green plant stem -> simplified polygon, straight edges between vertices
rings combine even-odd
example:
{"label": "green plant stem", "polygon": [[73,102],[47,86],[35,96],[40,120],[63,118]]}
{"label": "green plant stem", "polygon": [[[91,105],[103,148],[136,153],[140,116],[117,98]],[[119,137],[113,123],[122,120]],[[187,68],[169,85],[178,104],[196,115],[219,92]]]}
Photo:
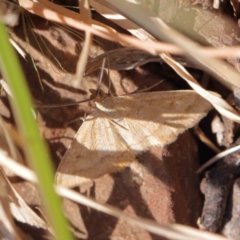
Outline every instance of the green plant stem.
{"label": "green plant stem", "polygon": [[37,124],[31,110],[33,107],[32,101],[25,78],[23,74],[16,54],[8,40],[8,35],[5,27],[0,20],[0,65],[1,71],[11,90],[13,97],[11,100],[11,104],[18,127],[20,133],[23,139],[23,144],[22,146],[30,165],[37,175],[39,182],[39,188],[44,204],[45,212],[58,240],[71,240],[73,239],[70,233],[67,229],[67,222],[63,215],[61,205],[60,198],[54,193],[53,182],[54,176],[50,157],[45,144],[39,133]]}

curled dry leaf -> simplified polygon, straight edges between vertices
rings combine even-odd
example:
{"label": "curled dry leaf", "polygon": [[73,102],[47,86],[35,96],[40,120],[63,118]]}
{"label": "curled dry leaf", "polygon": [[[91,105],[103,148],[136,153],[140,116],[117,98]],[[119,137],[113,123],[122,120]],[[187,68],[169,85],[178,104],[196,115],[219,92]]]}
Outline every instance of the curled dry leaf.
{"label": "curled dry leaf", "polygon": [[[51,231],[47,224],[30,208],[12,186],[10,182],[6,176],[4,172],[1,167],[0,169],[0,175],[2,183],[0,183],[6,186],[7,191],[6,193],[10,199],[8,203],[10,205],[10,209],[15,219],[20,222],[25,223],[38,228],[48,229]],[[10,168],[16,175],[16,170],[17,168],[17,175],[19,170],[16,166],[20,164],[10,158],[5,151],[1,150],[0,153],[1,161],[6,164],[2,164],[6,167],[7,164],[11,165],[12,169]],[[28,174],[24,172],[24,167],[23,171],[26,177]]]}
{"label": "curled dry leaf", "polygon": [[64,156],[57,171],[55,180],[56,184],[68,187],[79,186],[89,182],[89,180],[97,178],[107,173],[118,171],[129,165],[136,159],[136,155],[153,146],[163,147],[168,144],[176,140],[179,134],[192,127],[211,109],[211,105],[194,91],[174,91],[160,92],[138,93],[115,97],[107,95],[100,90],[99,94],[93,90],[92,93],[92,99],[96,102],[96,107],[92,114],[89,115],[77,133],[70,147]]}
{"label": "curled dry leaf", "polygon": [[[100,55],[88,62],[87,66],[86,67],[85,74],[87,75],[95,71],[100,68],[101,68],[102,64],[104,58],[108,59],[108,61],[106,65],[107,68],[114,70],[129,70],[145,64],[151,62],[163,62],[163,59],[161,57],[155,56],[145,51],[138,49],[130,47],[124,47],[126,48],[122,48],[111,50]],[[186,65],[189,67],[197,68],[197,66],[188,62],[184,61],[182,57],[178,57],[173,58],[176,59],[181,62],[181,64],[185,66]]]}
{"label": "curled dry leaf", "polygon": [[48,225],[28,206],[16,191],[11,187],[13,197],[14,195],[16,200],[10,204],[12,215],[13,213],[14,218],[20,222],[25,223],[29,225],[34,226],[38,228],[48,229],[51,231]]}
{"label": "curled dry leaf", "polygon": [[9,195],[11,190],[10,189],[2,170],[0,170],[0,184],[1,188],[0,193],[0,219],[2,220],[0,226],[0,231],[1,239],[18,240],[20,239],[17,232],[17,228],[16,227],[10,210],[9,201]]}
{"label": "curled dry leaf", "polygon": [[106,67],[110,69],[117,70],[129,70],[147,63],[155,61],[160,62],[163,60],[159,57],[154,56],[147,52],[137,49],[129,47],[130,48],[121,48],[112,50],[102,54],[98,56],[89,62],[86,67],[85,73],[86,75],[100,68],[102,64],[104,58],[107,58],[107,62]]}

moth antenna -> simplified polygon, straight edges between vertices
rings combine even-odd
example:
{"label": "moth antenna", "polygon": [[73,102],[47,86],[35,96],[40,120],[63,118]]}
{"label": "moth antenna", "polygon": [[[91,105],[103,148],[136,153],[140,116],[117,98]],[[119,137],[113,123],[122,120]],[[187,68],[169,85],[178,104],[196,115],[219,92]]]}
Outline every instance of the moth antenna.
{"label": "moth antenna", "polygon": [[35,105],[36,108],[42,108],[40,109],[49,108],[55,108],[60,107],[71,106],[81,103],[87,102],[93,100],[91,99],[85,99],[87,100],[76,101],[78,102],[64,104],[48,105]]}
{"label": "moth antenna", "polygon": [[136,92],[144,92],[149,90],[157,86],[166,80],[164,79],[163,79],[158,82],[147,88],[145,88],[141,90],[137,90]]}
{"label": "moth antenna", "polygon": [[[147,88],[146,88],[139,90],[138,89],[132,92],[124,94],[124,95],[138,93],[144,92],[149,90],[155,87],[160,84],[164,81],[166,80],[164,79],[161,80],[153,85]],[[122,87],[124,87],[123,84]]]}
{"label": "moth antenna", "polygon": [[71,124],[76,122],[80,120],[83,122],[85,122],[87,117],[87,115],[85,112],[83,117],[78,117],[77,119],[71,120],[72,121],[68,122],[68,126],[71,125]]}

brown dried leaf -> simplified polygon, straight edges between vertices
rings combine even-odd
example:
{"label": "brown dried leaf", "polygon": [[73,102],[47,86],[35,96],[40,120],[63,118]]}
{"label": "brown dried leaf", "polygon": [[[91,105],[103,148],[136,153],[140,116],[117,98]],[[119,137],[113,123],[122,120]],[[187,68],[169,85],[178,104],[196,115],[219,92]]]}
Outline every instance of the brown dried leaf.
{"label": "brown dried leaf", "polygon": [[[0,172],[1,180],[2,178],[1,184],[5,186],[5,195],[7,195],[9,199],[8,202],[11,212],[15,219],[23,223],[24,223],[40,228],[48,229],[50,230],[47,224],[29,207],[28,206],[21,197],[12,186],[11,184],[5,175],[1,168],[0,167]],[[1,159],[2,157],[5,161],[9,161],[5,157],[5,155],[3,151],[1,151]],[[19,163],[13,162],[17,165]]]}
{"label": "brown dried leaf", "polygon": [[86,75],[98,69],[102,66],[103,59],[106,58],[108,59],[108,64],[106,64],[106,67],[113,70],[129,70],[150,62],[154,62],[155,61],[160,62],[163,60],[159,57],[157,57],[152,55],[147,52],[138,49],[132,48],[128,47],[130,48],[125,48],[115,49],[102,54],[98,56],[88,63],[86,67],[85,73]]}
{"label": "brown dried leaf", "polygon": [[10,191],[11,191],[2,170],[0,170],[0,217],[1,221],[0,228],[0,232],[3,238],[2,239],[16,240],[20,240],[19,235],[18,237],[17,229],[16,227],[11,213],[9,204],[11,195],[10,196]]}

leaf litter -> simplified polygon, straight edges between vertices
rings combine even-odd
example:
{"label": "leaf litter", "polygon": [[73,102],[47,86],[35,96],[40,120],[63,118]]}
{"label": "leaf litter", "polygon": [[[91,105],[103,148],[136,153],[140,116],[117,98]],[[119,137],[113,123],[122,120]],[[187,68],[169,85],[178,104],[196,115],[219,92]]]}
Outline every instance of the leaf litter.
{"label": "leaf litter", "polygon": [[[58,75],[49,77],[50,70],[46,64],[44,66],[44,60],[41,60],[38,67],[43,70],[46,74],[44,81],[47,91],[42,95],[40,94],[39,89],[33,87],[32,90],[34,95],[39,102],[46,103],[46,102],[55,103],[70,101],[77,99],[82,95],[83,99],[87,97],[88,89],[93,87],[95,83],[89,77],[81,81],[81,90],[75,90],[72,74],[60,72]],[[69,144],[71,140],[64,141],[65,147],[57,138],[61,137],[65,138],[69,138],[69,136],[73,136],[77,129],[76,124],[66,131],[64,125],[72,118],[78,115],[83,116],[84,112],[90,113],[92,107],[86,104],[78,107],[73,107],[74,114],[69,109],[49,111],[45,110],[38,115],[42,133],[48,139],[52,140],[53,144],[50,144],[52,150],[55,154],[55,159],[64,154],[66,148]],[[239,117],[237,112],[223,101],[218,95],[208,92],[200,87],[200,86],[193,77],[167,54],[161,54],[162,58],[166,60],[177,73],[190,83],[197,92],[202,93],[202,97],[206,97],[215,107],[221,113],[229,117],[233,120],[238,121]],[[123,73],[125,74],[119,73],[113,71],[110,75],[114,84],[114,91],[118,92],[118,95],[121,94],[121,84],[125,84],[129,92],[146,84],[146,80],[140,83],[140,77],[137,83],[128,79],[135,79],[131,74]],[[136,72],[140,71],[139,77],[142,73],[146,74],[146,70],[137,69]],[[46,96],[52,96],[52,98],[46,101]],[[151,78],[147,80],[148,84],[152,81]],[[171,87],[167,85],[166,90],[171,89]],[[139,177],[134,177],[136,182]],[[92,53],[90,48],[90,50],[90,56]],[[29,76],[33,76],[32,72]],[[101,54],[102,49],[99,49]],[[95,79],[98,79],[95,74]],[[64,118],[61,115],[63,112]],[[154,80],[154,73],[152,77]],[[49,131],[48,128],[53,130]],[[94,55],[100,55],[99,53]],[[75,72],[73,70],[69,72]],[[235,73],[232,72],[235,77]],[[119,83],[117,83],[117,77]],[[137,234],[137,230],[136,232],[133,234]],[[233,82],[230,83],[229,87]],[[56,124],[53,122],[56,121]]]}

